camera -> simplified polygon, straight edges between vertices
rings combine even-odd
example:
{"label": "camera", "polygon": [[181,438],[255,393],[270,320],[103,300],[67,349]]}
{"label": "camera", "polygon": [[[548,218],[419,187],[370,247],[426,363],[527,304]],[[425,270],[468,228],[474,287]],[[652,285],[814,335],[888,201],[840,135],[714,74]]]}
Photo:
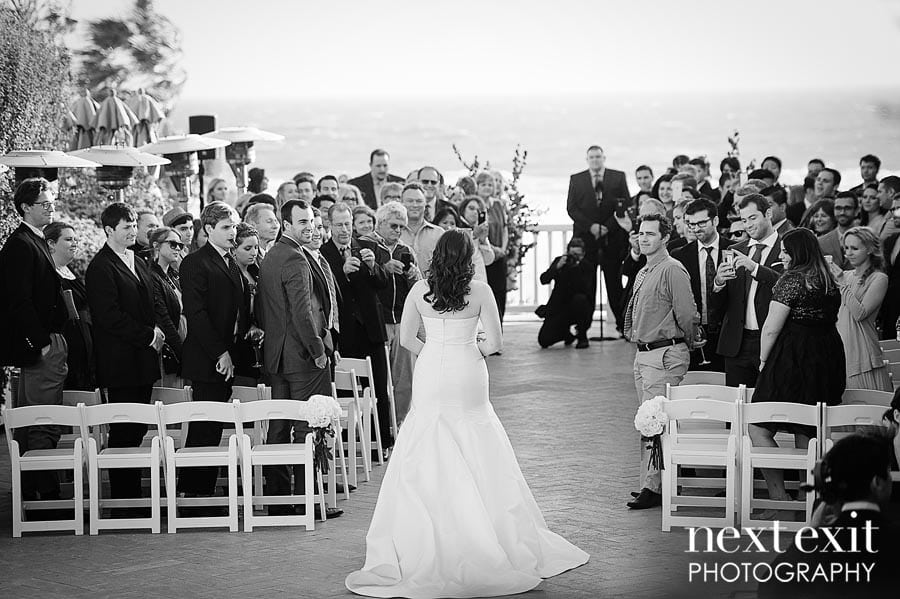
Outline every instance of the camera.
{"label": "camera", "polygon": [[477,224],[481,225],[485,223],[487,219],[487,214],[485,210],[481,210],[478,214],[478,220]]}
{"label": "camera", "polygon": [[623,198],[619,198],[616,203],[615,214],[616,217],[621,218],[625,217],[626,213],[627,205],[627,201]]}

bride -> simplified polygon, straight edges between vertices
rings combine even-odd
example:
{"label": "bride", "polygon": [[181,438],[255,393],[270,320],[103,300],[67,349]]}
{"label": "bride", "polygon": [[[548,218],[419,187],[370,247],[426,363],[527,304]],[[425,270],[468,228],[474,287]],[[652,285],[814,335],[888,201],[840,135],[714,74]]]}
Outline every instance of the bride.
{"label": "bride", "polygon": [[[510,442],[488,399],[488,371],[483,357],[501,349],[502,341],[498,310],[490,286],[473,279],[472,244],[466,233],[450,230],[438,240],[427,280],[417,282],[407,297],[401,321],[401,344],[418,356],[413,377],[412,406],[399,435],[383,481],[368,534],[365,566],[346,577],[346,587],[357,594],[375,597],[401,597],[418,598],[499,596],[529,591],[546,578],[587,563],[589,555],[549,530],[520,470]],[[484,339],[475,339],[479,318],[485,329]],[[424,343],[416,337],[422,322],[427,335]]]}

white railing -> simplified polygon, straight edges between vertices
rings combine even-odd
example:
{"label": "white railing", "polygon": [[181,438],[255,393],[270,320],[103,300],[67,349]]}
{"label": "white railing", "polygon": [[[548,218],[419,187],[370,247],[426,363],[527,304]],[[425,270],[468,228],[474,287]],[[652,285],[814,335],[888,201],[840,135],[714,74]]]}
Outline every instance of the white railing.
{"label": "white railing", "polygon": [[[511,313],[529,312],[548,301],[552,286],[540,284],[539,276],[547,269],[554,258],[566,252],[566,245],[572,236],[572,225],[539,225],[533,233],[524,233],[523,242],[527,243],[536,242],[534,247],[527,253],[523,261],[518,278],[518,289],[509,292],[507,299],[507,310]],[[601,294],[602,306],[598,305],[598,312],[605,309],[606,299],[605,290]],[[598,288],[599,290],[602,276],[598,276]],[[601,316],[595,313],[595,320]]]}

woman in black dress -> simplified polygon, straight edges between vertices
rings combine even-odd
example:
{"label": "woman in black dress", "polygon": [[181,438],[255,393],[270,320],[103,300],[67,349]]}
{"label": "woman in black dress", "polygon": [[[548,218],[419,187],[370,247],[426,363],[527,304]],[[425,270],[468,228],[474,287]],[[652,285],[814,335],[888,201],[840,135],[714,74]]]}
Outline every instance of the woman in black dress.
{"label": "woman in black dress", "polygon": [[180,377],[182,350],[182,343],[186,336],[186,320],[182,313],[182,297],[176,265],[181,259],[185,247],[182,237],[175,229],[168,227],[159,227],[151,232],[149,238],[152,254],[150,266],[154,288],[154,309],[156,317],[156,323],[165,335],[165,343],[161,353],[161,386],[179,388],[183,386],[183,381]]}
{"label": "woman in black dress", "polygon": [[[845,354],[836,326],[837,317],[841,302],[841,293],[824,259],[815,236],[809,229],[799,228],[786,233],[782,240],[781,259],[786,269],[774,286],[770,308],[761,333],[760,360],[760,373],[752,402],[790,402],[812,405],[822,401],[830,406],[839,404],[845,388]],[[805,448],[815,433],[814,427],[772,423],[749,426],[749,434],[754,446],[775,447],[774,435],[779,431],[795,433],[797,447]],[[763,469],[771,500],[789,500],[784,487],[783,471]]]}
{"label": "woman in black dress", "polygon": [[243,334],[235,345],[234,358],[234,384],[241,386],[256,386],[261,378],[257,357],[264,336],[263,332],[257,325],[254,303],[259,275],[259,267],[257,263],[259,246],[259,235],[255,228],[245,223],[239,223],[236,229],[235,246],[233,252],[236,263],[240,269],[244,284],[250,289],[250,304],[248,312],[250,318],[249,329]]}
{"label": "woman in black dress", "polygon": [[75,256],[78,248],[78,242],[74,228],[70,225],[63,222],[53,222],[43,229],[60,281],[68,317],[63,333],[68,346],[67,360],[68,372],[63,389],[93,391],[96,387],[96,381],[91,330],[91,322],[84,281],[68,268]]}

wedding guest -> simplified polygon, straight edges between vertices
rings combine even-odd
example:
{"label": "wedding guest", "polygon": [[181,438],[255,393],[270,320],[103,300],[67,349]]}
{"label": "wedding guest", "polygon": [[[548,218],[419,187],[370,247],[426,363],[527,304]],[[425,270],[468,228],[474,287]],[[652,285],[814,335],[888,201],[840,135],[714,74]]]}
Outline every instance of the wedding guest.
{"label": "wedding guest", "polygon": [[294,175],[291,179],[297,185],[299,191],[300,181],[303,180],[309,180],[313,182],[313,193],[315,190],[315,177],[313,173],[306,171],[300,171]]}
{"label": "wedding guest", "polygon": [[834,202],[833,209],[836,226],[830,231],[818,237],[820,247],[824,256],[831,256],[831,260],[843,270],[850,267],[844,256],[842,242],[844,234],[854,225],[858,209],[858,201],[855,194],[848,192],[840,192]]}
{"label": "wedding guest", "polygon": [[[330,196],[335,202],[340,197],[339,192],[339,188],[340,184],[335,176],[331,175],[325,175],[318,180],[317,187],[318,196]],[[320,210],[324,210],[321,207]]]}
{"label": "wedding guest", "polygon": [[268,188],[268,184],[269,180],[265,173],[265,169],[256,167],[249,169],[248,174],[247,192],[252,195],[264,193]]}
{"label": "wedding guest", "polygon": [[369,164],[370,172],[348,181],[348,183],[356,186],[361,191],[364,203],[374,210],[379,206],[380,191],[384,184],[391,182],[405,183],[404,179],[389,173],[390,155],[385,149],[376,149],[371,152]]}
{"label": "wedding guest", "polygon": [[455,229],[460,226],[460,218],[456,209],[451,206],[447,206],[438,210],[433,221],[433,223],[445,231]]}
{"label": "wedding guest", "polygon": [[724,197],[730,193],[735,184],[736,179],[731,175],[727,173],[720,175],[718,181],[718,187],[712,190],[711,199],[718,205],[723,201]]}
{"label": "wedding guest", "polygon": [[43,231],[60,280],[62,294],[68,317],[63,332],[67,346],[67,358],[68,374],[65,381],[64,389],[93,391],[97,387],[90,314],[87,302],[87,292],[82,278],[73,273],[68,267],[78,251],[78,241],[74,228],[69,224],[62,222],[53,222],[44,227]]}
{"label": "wedding guest", "polygon": [[766,156],[761,163],[761,168],[770,172],[773,177],[773,186],[778,185],[778,181],[782,170],[782,163],[781,159],[775,156]]}
{"label": "wedding guest", "polygon": [[471,196],[460,202],[460,218],[458,228],[468,230],[471,234],[475,250],[473,254],[473,266],[475,270],[474,279],[487,283],[487,274],[486,265],[494,261],[501,253],[500,248],[492,245],[489,239],[489,228],[488,221],[490,217],[487,213],[485,204],[479,196]]}
{"label": "wedding guest", "polygon": [[296,184],[292,180],[288,180],[279,185],[275,198],[275,208],[276,208],[282,205],[287,201],[291,199],[295,199],[299,197],[299,192]]}
{"label": "wedding guest", "polygon": [[[690,200],[681,199],[677,201],[672,211],[673,231],[671,238],[667,245],[667,249],[670,253],[686,245],[695,239],[692,232],[687,230],[684,224],[684,213],[686,206],[695,199],[692,196]],[[684,190],[692,192],[699,197],[699,194],[694,190]]]}
{"label": "wedding guest", "polygon": [[208,241],[208,236],[202,227],[201,220],[198,218],[193,220],[193,229],[192,244],[191,242],[189,253],[196,251],[203,247]]}
{"label": "wedding guest", "polygon": [[[14,208],[22,221],[9,237],[0,252],[0,277],[4,290],[0,295],[0,324],[3,328],[0,338],[0,365],[20,367],[17,406],[46,405],[60,405],[67,374],[67,348],[63,334],[66,320],[66,310],[61,298],[61,284],[42,229],[52,221],[55,204],[55,195],[48,180],[41,178],[27,178],[18,185],[13,197]],[[59,480],[57,471],[22,472],[23,499],[59,499]],[[14,434],[21,452],[56,448],[60,434],[59,428],[52,426],[34,426],[17,429]]]}
{"label": "wedding guest", "polygon": [[841,176],[840,172],[833,168],[825,167],[816,175],[815,188],[814,188],[816,200],[829,199],[834,199],[841,182]]}
{"label": "wedding guest", "polygon": [[731,223],[727,233],[727,237],[736,243],[745,242],[749,240],[749,236],[746,231],[746,226],[742,221],[738,220]]}
{"label": "wedding guest", "polygon": [[792,193],[786,213],[787,218],[796,226],[800,226],[802,220],[806,212],[815,202],[815,184],[816,178],[813,176],[807,176],[802,185],[792,189]]}
{"label": "wedding guest", "polygon": [[727,156],[720,161],[720,174],[728,174],[734,178],[738,178],[741,170],[740,160],[735,156]]}
{"label": "wedding guest", "polygon": [[502,323],[505,313],[507,293],[507,286],[508,266],[506,254],[509,239],[507,213],[503,200],[498,197],[494,178],[492,173],[484,171],[475,176],[478,189],[478,195],[485,204],[487,212],[488,239],[492,246],[500,250],[495,253],[493,261],[485,263],[488,283],[493,291]]}
{"label": "wedding guest", "polygon": [[425,211],[426,203],[424,190],[418,182],[405,184],[401,196],[401,202],[407,211],[408,224],[401,234],[401,240],[414,251],[416,258],[416,264],[425,275],[430,267],[431,259],[437,241],[443,233],[443,229],[425,220]]}
{"label": "wedding guest", "polygon": [[714,293],[721,294],[721,304],[726,307],[716,352],[725,358],[726,385],[736,387],[741,384],[755,388],[759,370],[761,330],[767,318],[773,287],[782,269],[781,250],[781,240],[771,224],[771,212],[768,200],[760,194],[751,194],[742,198],[739,208],[742,223],[748,236],[747,240],[731,246],[733,260],[730,264],[723,260],[719,263],[714,281]]}
{"label": "wedding guest", "polygon": [[[546,271],[540,275],[540,283],[546,285],[554,283],[549,300],[543,310],[543,322],[538,335],[538,343],[544,349],[562,340],[567,347],[577,340],[576,349],[583,349],[589,347],[587,334],[592,316],[589,294],[591,287],[590,278],[595,275],[590,264],[585,261],[584,241],[577,237],[572,237],[567,245],[567,253],[554,259]],[[570,329],[575,325],[575,335]]]}
{"label": "wedding guest", "polygon": [[348,183],[339,185],[339,196],[342,201],[353,207],[362,205],[366,205],[363,200],[363,195],[360,189],[354,185]]}
{"label": "wedding guest", "polygon": [[803,218],[800,222],[799,227],[806,228],[814,232],[817,237],[820,237],[835,229],[837,225],[834,210],[834,201],[831,199],[823,199],[815,202],[804,214]]}
{"label": "wedding guest", "polygon": [[156,228],[162,225],[161,224],[153,211],[148,209],[141,209],[136,212],[137,216],[137,235],[134,245],[129,248],[141,259],[148,265],[151,259],[151,253],[148,235]]}
{"label": "wedding guest", "polygon": [[860,202],[859,220],[861,225],[869,227],[879,238],[888,220],[887,212],[889,211],[881,206],[878,196],[878,185],[874,183],[864,184],[859,194]]}
{"label": "wedding guest", "polygon": [[160,227],[151,234],[150,239],[153,258],[150,263],[150,270],[153,280],[155,320],[157,325],[165,334],[165,342],[160,353],[162,360],[161,387],[181,387],[183,382],[180,376],[182,355],[182,345],[187,333],[187,324],[182,312],[182,298],[179,275],[176,266],[182,260],[184,245],[181,237],[174,229],[167,227]]}
{"label": "wedding guest", "polygon": [[383,204],[392,201],[398,201],[399,203],[402,194],[403,184],[391,182],[384,185],[381,189],[380,202]]}
{"label": "wedding guest", "polygon": [[[623,305],[627,305],[630,299],[636,275],[646,264],[646,258],[640,251],[639,238],[636,225],[640,219],[649,214],[657,214],[665,216],[665,208],[659,200],[651,198],[641,204],[634,223],[627,227],[630,231],[629,238],[630,250],[624,259],[621,268],[621,275],[627,279],[623,295]],[[630,224],[623,221],[620,226]]]}
{"label": "wedding guest", "polygon": [[888,288],[880,310],[879,321],[882,340],[897,338],[896,325],[900,315],[900,260],[900,242],[900,196],[894,200],[891,223],[897,226],[898,231],[883,239],[883,253],[885,264],[885,271],[888,277]]}
{"label": "wedding guest", "polygon": [[869,389],[892,391],[893,387],[889,373],[883,362],[883,354],[879,344],[876,323],[879,311],[888,288],[888,276],[882,272],[883,259],[878,238],[869,228],[859,226],[849,229],[843,237],[844,251],[849,265],[853,270],[843,270],[833,263],[829,267],[838,284],[841,294],[841,303],[837,325],[846,355],[846,389]]}
{"label": "wedding guest", "polygon": [[877,176],[881,166],[881,161],[876,155],[868,154],[860,158],[859,166],[862,182],[858,185],[848,190],[859,195],[867,185],[874,185],[877,187],[878,180]]}
{"label": "wedding guest", "polygon": [[263,203],[250,206],[243,220],[257,231],[259,244],[258,251],[257,262],[260,263],[277,238],[280,230],[280,225],[274,209],[268,204]]}
{"label": "wedding guest", "polygon": [[193,218],[190,213],[179,207],[175,207],[167,211],[163,216],[163,226],[172,228],[180,235],[181,240],[185,247],[183,254],[184,256],[190,248],[193,242],[194,234]]}
{"label": "wedding guest", "polygon": [[674,201],[672,193],[672,188],[671,184],[673,175],[669,174],[664,174],[658,178],[651,193],[653,198],[662,202],[668,214],[674,207]]}
{"label": "wedding guest", "polygon": [[[153,280],[147,265],[128,249],[136,239],[137,217],[133,209],[125,203],[116,202],[107,206],[101,214],[101,222],[108,240],[91,261],[86,272],[86,286],[92,318],[99,384],[107,390],[107,398],[110,403],[150,403],[153,383],[159,378],[159,354],[165,342],[165,334],[156,323]],[[113,469],[109,471],[111,498],[141,498],[141,469],[129,469]],[[114,448],[139,446],[147,430],[147,424],[110,424],[107,446]],[[123,517],[143,516],[146,508],[116,510],[115,515]]]}
{"label": "wedding guest", "polygon": [[315,197],[311,205],[314,208],[320,211],[325,231],[326,242],[331,236],[331,223],[329,215],[331,206],[333,206],[336,202],[335,196],[327,195],[320,195]]}
{"label": "wedding guest", "polygon": [[710,172],[709,174],[710,167],[709,163],[705,156],[692,158],[689,164],[694,166],[697,172],[696,178],[697,184],[696,191],[702,196],[712,199],[713,194],[713,190],[709,180]]}
{"label": "wedding guest", "polygon": [[244,286],[250,292],[245,294],[245,308],[249,321],[249,327],[246,333],[237,338],[234,345],[234,384],[242,386],[256,386],[261,380],[260,366],[255,366],[264,337],[264,332],[258,325],[255,313],[254,305],[258,287],[259,273],[259,253],[260,241],[258,231],[247,223],[239,223],[235,228],[235,244],[232,252],[241,274]]}
{"label": "wedding guest", "polygon": [[683,154],[679,154],[674,157],[672,163],[672,167],[675,172],[682,172],[683,167],[689,164],[690,159],[687,155]]}
{"label": "wedding guest", "polygon": [[[690,277],[682,264],[669,256],[665,246],[671,233],[671,224],[665,216],[647,215],[641,221],[639,228],[640,253],[646,258],[646,264],[637,275],[632,295],[624,314],[624,335],[637,346],[634,364],[634,375],[638,404],[658,395],[665,395],[667,384],[678,385],[686,373],[690,360],[690,349],[697,320],[697,312],[691,289]],[[646,445],[642,442],[641,490],[635,499],[627,504],[630,509],[645,509],[662,505],[660,470],[651,467]]]}
{"label": "wedding guest", "polygon": [[[630,198],[624,172],[606,168],[604,151],[600,146],[592,145],[586,152],[587,169],[571,176],[567,196],[567,211],[573,222],[573,235],[581,238],[585,242],[586,260],[602,270],[609,306],[615,317],[617,329],[622,330],[622,303],[623,287],[619,270],[628,248],[628,231],[621,228],[614,217],[619,206]],[[593,289],[592,298],[592,313],[596,302],[597,290]]]}
{"label": "wedding guest", "polygon": [[[409,291],[421,275],[415,263],[415,257],[412,249],[401,241],[401,234],[407,223],[406,209],[398,202],[388,202],[380,207],[376,215],[376,239],[388,250],[389,258],[383,265],[388,275],[388,285],[378,292],[384,318],[394,392],[395,403],[398,424],[403,421],[410,407],[412,389],[413,355],[400,345],[400,320]],[[391,408],[386,398],[378,398],[382,400],[378,408],[380,414]]]}
{"label": "wedding guest", "polygon": [[776,179],[774,173],[769,170],[764,168],[756,169],[749,173],[748,182],[752,180],[760,181],[764,184],[764,188],[775,185]]}
{"label": "wedding guest", "polygon": [[310,259],[309,263],[315,284],[328,293],[327,301],[323,301],[323,309],[325,314],[326,330],[330,332],[333,342],[334,350],[340,349],[337,346],[339,336],[337,329],[339,325],[338,316],[339,302],[337,285],[329,266],[320,250],[322,246],[326,241],[322,216],[318,209],[313,208],[313,228],[309,241],[302,244]]}
{"label": "wedding guest", "polygon": [[[718,265],[722,262],[722,252],[735,243],[731,240],[722,237],[717,233],[718,219],[715,204],[705,198],[693,201],[685,207],[685,225],[693,234],[695,239],[672,253],[672,257],[684,265],[690,277],[693,295],[705,334],[707,343],[702,352],[698,351],[691,352],[690,370],[706,370],[725,372],[724,358],[716,352],[726,306],[722,303],[723,295],[714,293],[714,281]],[[701,364],[705,356],[709,364]]]}
{"label": "wedding guest", "polygon": [[443,174],[434,167],[426,166],[419,169],[415,178],[423,187],[426,199],[426,219],[433,223],[436,214],[439,210],[445,207],[451,207],[454,205],[444,198],[444,179]]}
{"label": "wedding guest", "polygon": [[[878,185],[879,200],[883,208],[890,209],[893,203],[893,201],[900,193],[900,177],[892,175],[890,175],[883,178]],[[882,234],[884,237],[884,230]]]}
{"label": "wedding guest", "polygon": [[[785,269],[774,286],[760,341],[759,356],[760,370],[752,402],[789,402],[813,405],[821,402],[831,406],[839,404],[846,385],[845,353],[836,326],[841,300],[841,292],[822,254],[814,234],[807,229],[799,228],[787,233],[781,241],[780,259]],[[776,447],[775,434],[781,431],[795,434],[797,448],[805,449],[816,432],[815,427],[786,423],[749,424],[749,435],[755,447]],[[770,500],[790,500],[784,486],[784,470],[762,468]],[[772,519],[777,515],[768,510],[761,519]]]}
{"label": "wedding guest", "polygon": [[457,188],[461,189],[465,196],[477,195],[477,185],[474,178],[470,176],[466,175],[459,178],[456,185]]}
{"label": "wedding guest", "polygon": [[215,178],[209,183],[207,197],[207,203],[216,201],[227,202],[228,187],[226,181],[220,178]]}
{"label": "wedding guest", "polygon": [[309,204],[312,201],[316,194],[316,182],[312,175],[308,173],[301,173],[300,175],[295,177],[294,181],[297,188],[298,195],[296,199],[301,199]]}
{"label": "wedding guest", "polygon": [[[247,309],[249,291],[230,252],[234,244],[237,213],[225,203],[214,202],[205,206],[200,218],[209,242],[197,251],[186,256],[179,268],[188,333],[183,346],[182,375],[191,381],[193,400],[227,402],[231,397],[234,374],[234,340],[246,334],[249,323]],[[178,491],[184,496],[210,496],[214,494],[218,472],[218,467],[182,468],[178,481]],[[195,422],[189,428],[184,447],[217,446],[221,440],[222,422]],[[220,514],[222,510],[210,509],[189,510],[199,514]]]}
{"label": "wedding guest", "polygon": [[778,185],[773,185],[764,189],[759,193],[769,200],[772,212],[771,218],[773,226],[776,231],[781,236],[795,227],[787,217],[787,193],[784,188]]}
{"label": "wedding guest", "polygon": [[[652,168],[646,165],[641,165],[636,169],[635,174],[636,179],[639,189],[638,194],[642,193],[650,194],[653,186],[653,173]],[[637,200],[637,195],[632,199]]]}
{"label": "wedding guest", "polygon": [[364,205],[354,206],[352,211],[353,223],[353,232],[356,237],[370,237],[375,230],[376,214],[368,205]]}

